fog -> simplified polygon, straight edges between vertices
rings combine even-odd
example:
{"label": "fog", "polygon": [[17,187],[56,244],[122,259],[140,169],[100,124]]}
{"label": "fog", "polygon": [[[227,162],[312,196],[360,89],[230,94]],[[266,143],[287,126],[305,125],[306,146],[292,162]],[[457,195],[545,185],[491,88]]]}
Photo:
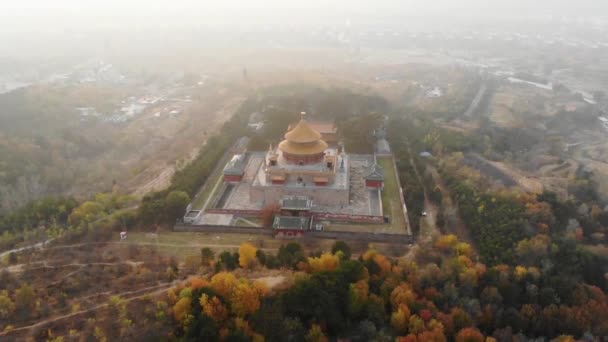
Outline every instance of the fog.
{"label": "fog", "polygon": [[376,1],[346,0],[328,1],[324,0],[292,1],[267,0],[247,1],[216,1],[118,0],[98,1],[58,0],[54,1],[38,0],[19,1],[3,1],[0,5],[0,15],[3,31],[42,31],[62,29],[79,29],[103,27],[120,28],[206,26],[272,25],[277,24],[303,25],[308,24],[331,24],[347,22],[361,23],[374,22],[408,24],[403,18],[408,18],[412,24],[422,22],[430,26],[449,20],[481,21],[528,18],[577,19],[606,17],[608,13],[608,2],[593,0],[572,1],[568,0],[440,0],[431,1],[411,0],[382,0]]}

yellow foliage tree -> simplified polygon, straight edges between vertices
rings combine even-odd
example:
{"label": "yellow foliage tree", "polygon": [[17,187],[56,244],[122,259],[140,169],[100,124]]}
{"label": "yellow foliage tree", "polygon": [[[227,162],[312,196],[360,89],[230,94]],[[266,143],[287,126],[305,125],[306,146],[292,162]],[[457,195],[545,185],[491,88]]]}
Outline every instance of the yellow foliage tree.
{"label": "yellow foliage tree", "polygon": [[329,253],[323,253],[319,258],[309,257],[308,262],[310,266],[312,272],[333,271],[339,266],[340,260],[340,256]]}
{"label": "yellow foliage tree", "polygon": [[207,294],[202,294],[199,300],[201,306],[204,313],[215,321],[218,322],[223,321],[228,318],[228,310],[218,297],[214,296],[210,298]]}
{"label": "yellow foliage tree", "polygon": [[516,280],[519,281],[523,280],[526,276],[527,275],[527,271],[526,267],[519,265],[515,267],[514,274]]}
{"label": "yellow foliage tree", "polygon": [[239,250],[239,265],[243,268],[251,268],[255,265],[257,261],[256,256],[257,248],[251,244],[246,242],[240,245]]}
{"label": "yellow foliage tree", "polygon": [[438,238],[435,244],[435,247],[441,250],[446,251],[450,250],[451,249],[457,245],[458,241],[458,240],[457,236],[453,234],[448,234],[450,235],[443,235]]}
{"label": "yellow foliage tree", "polygon": [[235,286],[237,285],[238,281],[234,274],[227,272],[221,272],[214,275],[211,279],[211,288],[216,291],[225,298],[229,298]]}
{"label": "yellow foliage tree", "polygon": [[188,297],[184,297],[180,299],[179,299],[175,305],[174,304],[173,310],[174,316],[176,320],[182,322],[185,318],[190,312],[191,305],[192,301],[192,299]]}
{"label": "yellow foliage tree", "polygon": [[394,309],[398,309],[402,305],[406,305],[408,306],[415,302],[416,295],[409,285],[408,283],[403,283],[396,287],[395,287],[391,293],[390,298],[391,303]]}
{"label": "yellow foliage tree", "polygon": [[411,314],[409,308],[405,305],[400,305],[398,310],[392,313],[391,318],[391,325],[399,334],[403,334],[407,331],[410,317]]}
{"label": "yellow foliage tree", "polygon": [[251,286],[245,282],[241,282],[235,286],[231,297],[230,298],[231,306],[232,310],[237,316],[242,317],[247,315],[252,314],[258,310],[261,304],[260,297],[260,291],[255,286]]}

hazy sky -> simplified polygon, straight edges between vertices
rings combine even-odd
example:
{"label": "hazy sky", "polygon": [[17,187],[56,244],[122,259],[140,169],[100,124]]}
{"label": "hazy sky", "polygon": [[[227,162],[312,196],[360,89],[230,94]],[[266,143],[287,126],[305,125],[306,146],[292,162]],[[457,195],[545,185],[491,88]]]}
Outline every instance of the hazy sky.
{"label": "hazy sky", "polygon": [[0,5],[0,29],[8,30],[58,28],[73,28],[103,26],[117,27],[192,24],[203,22],[233,24],[240,21],[258,23],[269,22],[304,22],[318,20],[339,19],[360,21],[369,18],[380,18],[386,16],[435,16],[463,18],[491,18],[505,16],[585,16],[608,17],[608,0],[394,0],[257,0],[79,0],[1,0]]}

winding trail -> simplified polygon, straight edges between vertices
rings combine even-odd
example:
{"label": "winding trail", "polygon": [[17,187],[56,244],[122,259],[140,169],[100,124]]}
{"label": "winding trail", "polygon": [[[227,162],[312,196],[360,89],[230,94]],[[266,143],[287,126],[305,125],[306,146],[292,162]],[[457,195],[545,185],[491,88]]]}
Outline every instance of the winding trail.
{"label": "winding trail", "polygon": [[[0,332],[0,337],[16,333],[43,326],[52,323],[92,312],[110,306],[110,303],[106,303],[100,304],[87,309],[46,319],[30,325],[15,328],[9,331]],[[124,300],[127,302],[133,301],[148,296],[161,294],[169,288],[180,283],[182,281],[174,281],[172,282],[168,282],[153,286],[148,287],[133,291],[122,292],[116,295],[122,297],[126,295],[139,293],[143,291],[156,290],[137,295]]]}

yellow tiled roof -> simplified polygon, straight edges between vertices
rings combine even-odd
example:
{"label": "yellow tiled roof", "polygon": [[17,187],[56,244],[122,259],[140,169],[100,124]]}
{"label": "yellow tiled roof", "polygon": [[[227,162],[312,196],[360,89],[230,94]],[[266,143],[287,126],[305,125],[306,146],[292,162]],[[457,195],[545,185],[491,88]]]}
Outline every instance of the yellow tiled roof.
{"label": "yellow tiled roof", "polygon": [[295,143],[288,140],[284,140],[278,146],[281,151],[294,155],[311,155],[318,154],[324,152],[328,148],[328,144],[322,140],[318,140],[314,142],[310,143]]}
{"label": "yellow tiled roof", "polygon": [[321,134],[313,128],[311,126],[305,119],[301,119],[296,126],[285,134],[285,139],[291,142],[298,143],[311,143],[317,141],[321,139]]}

